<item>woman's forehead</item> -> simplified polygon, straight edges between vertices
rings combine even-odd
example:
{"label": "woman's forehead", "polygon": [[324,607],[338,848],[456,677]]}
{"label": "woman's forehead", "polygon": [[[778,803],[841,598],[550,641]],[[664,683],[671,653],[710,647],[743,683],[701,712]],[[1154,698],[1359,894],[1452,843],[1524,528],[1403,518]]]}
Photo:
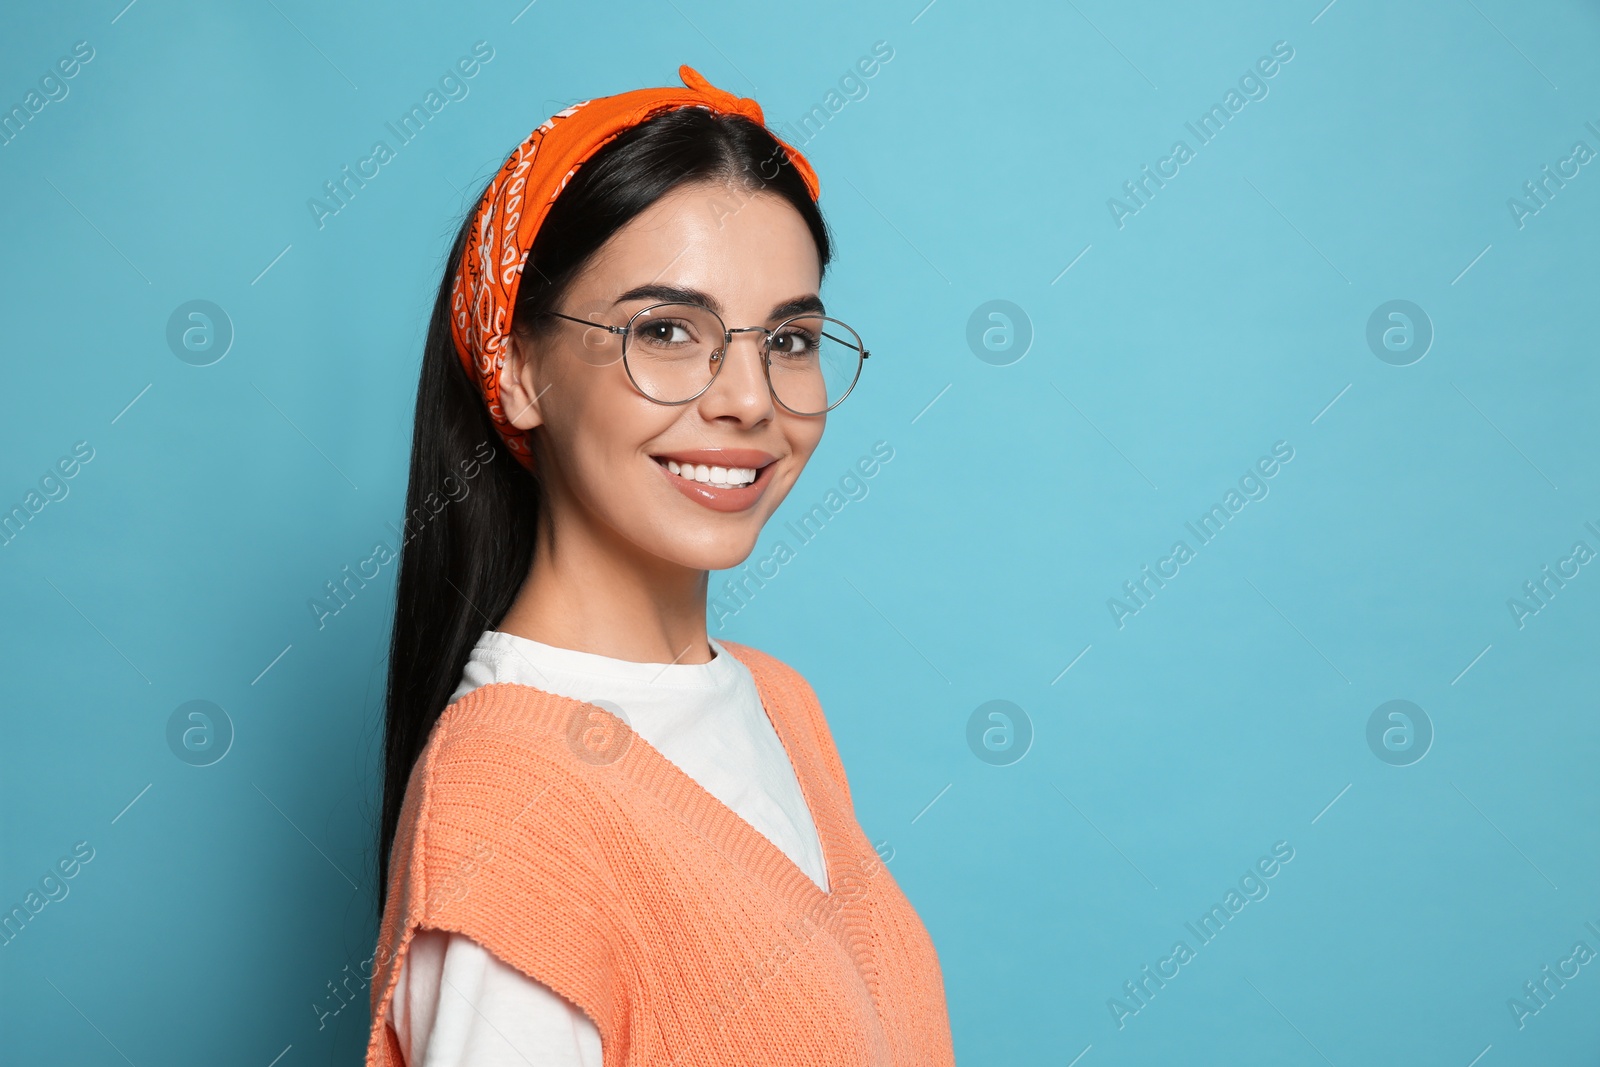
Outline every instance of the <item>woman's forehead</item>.
{"label": "woman's forehead", "polygon": [[654,283],[713,295],[724,313],[765,313],[774,305],[816,292],[820,284],[820,264],[814,239],[803,218],[785,199],[769,194],[749,197],[730,212],[715,200],[714,191],[701,186],[673,190],[616,232],[596,254],[577,283],[584,301],[615,301],[630,290]]}

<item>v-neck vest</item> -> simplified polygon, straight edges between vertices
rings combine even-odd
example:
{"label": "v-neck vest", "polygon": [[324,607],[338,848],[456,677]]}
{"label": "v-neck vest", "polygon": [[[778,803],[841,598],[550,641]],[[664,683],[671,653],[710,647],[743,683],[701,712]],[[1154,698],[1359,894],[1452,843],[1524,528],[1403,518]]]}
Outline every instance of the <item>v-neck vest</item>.
{"label": "v-neck vest", "polygon": [[787,753],[822,842],[830,889],[826,894],[778,848],[604,708],[523,685],[500,683],[480,687],[445,708],[411,774],[391,854],[389,891],[378,941],[367,1064],[400,1067],[402,1056],[386,1018],[400,963],[417,927],[459,932],[579,1006],[600,1030],[605,1067],[776,1065],[791,1067],[947,1067],[954,1059],[940,965],[927,930],[856,821],[846,778],[816,695],[798,671],[756,649],[726,641],[721,644],[751,670],[764,708]]}

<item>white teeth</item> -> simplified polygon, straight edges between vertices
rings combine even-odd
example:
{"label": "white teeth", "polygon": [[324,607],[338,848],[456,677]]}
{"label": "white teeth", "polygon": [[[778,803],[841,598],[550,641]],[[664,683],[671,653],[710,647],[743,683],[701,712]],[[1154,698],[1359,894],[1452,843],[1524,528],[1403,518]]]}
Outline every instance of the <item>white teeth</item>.
{"label": "white teeth", "polygon": [[683,478],[722,488],[745,486],[753,482],[757,476],[757,470],[752,468],[729,468],[718,466],[680,464],[674,460],[669,459],[664,462],[670,472]]}

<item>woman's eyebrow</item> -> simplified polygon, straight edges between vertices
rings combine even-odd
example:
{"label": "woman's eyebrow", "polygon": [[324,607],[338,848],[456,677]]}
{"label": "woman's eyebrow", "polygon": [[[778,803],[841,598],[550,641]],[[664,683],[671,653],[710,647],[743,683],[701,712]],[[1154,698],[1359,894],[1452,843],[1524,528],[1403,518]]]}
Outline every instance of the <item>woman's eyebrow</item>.
{"label": "woman's eyebrow", "polygon": [[[665,284],[652,283],[637,286],[620,295],[613,306],[637,299],[652,299],[667,302],[684,302],[704,305],[720,315],[724,315],[724,309],[720,302],[711,294],[695,288]],[[803,313],[825,314],[824,304],[816,294],[809,294],[782,302],[774,306],[770,313],[769,318],[784,318]]]}

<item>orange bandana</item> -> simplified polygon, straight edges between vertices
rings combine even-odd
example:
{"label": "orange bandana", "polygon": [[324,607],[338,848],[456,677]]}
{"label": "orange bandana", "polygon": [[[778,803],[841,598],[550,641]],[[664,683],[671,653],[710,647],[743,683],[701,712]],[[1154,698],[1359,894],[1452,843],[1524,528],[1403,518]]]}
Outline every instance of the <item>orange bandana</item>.
{"label": "orange bandana", "polygon": [[[525,261],[538,230],[554,201],[581,164],[621,132],[661,112],[686,107],[740,115],[765,126],[762,110],[756,102],[714,87],[692,67],[681,65],[678,72],[686,88],[647,88],[580,102],[549,117],[510,155],[488,187],[478,207],[455,277],[451,297],[451,334],[466,370],[479,382],[489,413],[508,449],[531,472],[534,462],[526,431],[511,424],[500,403],[500,371],[504,364],[515,302]],[[801,175],[814,201],[820,188],[815,173],[798,150],[773,136]]]}

